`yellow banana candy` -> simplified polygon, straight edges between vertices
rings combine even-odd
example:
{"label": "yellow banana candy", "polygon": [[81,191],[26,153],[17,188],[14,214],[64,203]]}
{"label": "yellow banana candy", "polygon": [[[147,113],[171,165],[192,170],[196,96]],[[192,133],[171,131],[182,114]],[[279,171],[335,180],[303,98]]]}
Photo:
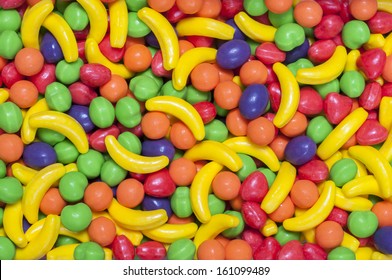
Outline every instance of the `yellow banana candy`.
{"label": "yellow banana candy", "polygon": [[316,243],[315,233],[315,229],[313,227],[312,229],[306,230],[302,232],[302,234],[305,240],[310,243]]}
{"label": "yellow banana candy", "polygon": [[355,49],[351,50],[350,50],[347,55],[347,58],[344,71],[346,72],[351,71],[358,71],[357,63],[356,65],[357,60],[361,54],[359,50]]}
{"label": "yellow banana candy", "polygon": [[121,205],[116,199],[113,199],[108,209],[108,211],[113,220],[121,226],[128,229],[135,230],[146,230],[155,228],[160,226],[164,224],[168,219],[167,212],[163,209],[154,210],[148,211],[138,210],[134,210]]}
{"label": "yellow banana candy", "polygon": [[392,254],[384,254],[380,252],[376,251],[374,251],[371,256],[371,260],[392,260]]}
{"label": "yellow banana candy", "polygon": [[390,34],[385,38],[385,42],[382,48],[384,52],[385,52],[387,56],[390,56],[392,53],[392,33],[388,33]]}
{"label": "yellow banana candy", "polygon": [[23,185],[27,185],[35,175],[36,175],[37,171],[31,168],[17,162],[11,165],[11,168],[13,176],[20,181]]}
{"label": "yellow banana candy", "polygon": [[213,48],[203,47],[197,47],[189,50],[180,56],[177,66],[174,69],[172,73],[172,79],[173,87],[177,90],[182,90],[186,85],[190,74],[195,67],[199,64],[205,62],[209,63],[214,62],[216,58],[217,50]]}
{"label": "yellow banana candy", "polygon": [[349,198],[358,196],[367,195],[375,195],[381,197],[382,197],[378,182],[377,181],[373,175],[369,175],[365,176],[359,177],[348,182],[342,186],[342,191],[345,196]]}
{"label": "yellow banana candy", "polygon": [[76,61],[79,56],[77,42],[74,34],[72,30],[68,24],[63,17],[56,13],[52,12],[45,19],[42,25],[44,27],[55,37],[61,48],[65,60],[70,63]]}
{"label": "yellow banana candy", "polygon": [[254,41],[261,43],[262,42],[273,42],[275,37],[276,28],[272,26],[263,24],[255,20],[248,15],[244,12],[239,12],[234,16],[234,20],[239,29],[248,37]]}
{"label": "yellow banana candy", "polygon": [[336,191],[336,187],[333,181],[324,181],[322,188],[321,194],[315,204],[305,212],[302,215],[287,219],[283,221],[283,226],[286,230],[291,231],[296,231],[296,232],[308,230],[314,228],[326,219],[332,210],[334,206],[335,195]]}
{"label": "yellow banana candy", "polygon": [[208,37],[225,40],[229,40],[233,39],[235,30],[232,26],[221,21],[215,19],[203,17],[190,17],[180,20],[176,25],[176,30],[179,37],[188,36],[203,36]]}
{"label": "yellow banana candy", "polygon": [[1,104],[7,101],[9,97],[9,90],[4,88],[0,88],[0,104]]}
{"label": "yellow banana candy", "polygon": [[143,235],[150,239],[163,243],[172,243],[177,240],[185,238],[188,239],[192,239],[195,235],[198,229],[197,223],[174,224],[169,224],[167,223],[163,225],[156,228],[142,231]]}
{"label": "yellow banana candy", "polygon": [[190,198],[192,210],[196,217],[201,223],[205,223],[209,222],[211,218],[211,214],[208,203],[208,196],[211,191],[211,184],[216,175],[223,169],[223,165],[216,162],[212,161],[203,166],[196,174],[192,183],[190,187]]}
{"label": "yellow banana candy", "polygon": [[201,117],[197,110],[188,102],[180,98],[173,96],[158,96],[149,99],[146,101],[145,106],[148,111],[158,111],[166,113],[172,115],[183,122],[190,129],[194,136],[196,140],[200,141],[204,139],[205,135],[205,130],[203,122]]}
{"label": "yellow banana candy", "polygon": [[52,0],[43,0],[38,2],[38,3],[27,9],[23,16],[23,19],[21,23],[20,31],[22,42],[25,47],[29,47],[37,49],[40,49],[39,38],[39,33],[42,25],[46,17],[53,11],[54,7]]}
{"label": "yellow banana candy", "polygon": [[335,206],[342,209],[350,212],[355,211],[366,211],[371,209],[373,205],[371,201],[370,200],[360,196],[349,198],[344,195],[342,190],[338,187],[336,187],[335,204]]}
{"label": "yellow banana candy", "polygon": [[359,107],[353,111],[340,122],[328,135],[320,144],[317,150],[317,154],[322,160],[326,160],[336,152],[352,137],[365,121],[368,116],[368,112],[361,107]]}
{"label": "yellow banana candy", "polygon": [[297,72],[296,78],[299,83],[311,85],[325,84],[339,77],[343,71],[345,67],[347,58],[347,52],[345,46],[337,46],[332,56],[328,60],[323,63],[313,67],[300,69]]}
{"label": "yellow banana candy", "polygon": [[378,48],[382,49],[384,46],[386,41],[383,35],[379,33],[375,34],[370,34],[370,38],[369,38],[368,42],[365,43],[363,47],[367,50],[372,49]]}
{"label": "yellow banana candy", "polygon": [[279,206],[286,198],[289,194],[296,177],[296,169],[293,165],[286,161],[283,161],[278,172],[276,177],[269,190],[263,200],[261,204],[261,208],[268,214],[269,214],[276,210]]}
{"label": "yellow banana candy", "polygon": [[359,247],[355,252],[356,260],[371,260],[372,255],[374,251],[374,248],[370,247]]}
{"label": "yellow banana candy", "polygon": [[392,194],[392,168],[387,159],[383,156],[381,152],[374,148],[370,146],[358,146],[353,146],[348,149],[349,154],[354,158],[358,160],[364,164],[367,168],[374,176],[378,183],[381,192],[384,198],[389,198]]}
{"label": "yellow banana candy", "polygon": [[[387,138],[382,145],[379,150],[379,151],[385,158],[389,163],[392,159],[392,127],[390,127],[386,129],[390,130],[389,131]],[[388,111],[392,106],[386,103],[392,102],[389,98],[389,96],[387,100],[384,96],[380,105],[380,106],[380,122],[383,118],[386,123],[389,122],[389,116],[384,116],[386,115],[390,115],[390,111]],[[382,108],[381,106],[382,104],[383,106]]]}
{"label": "yellow banana candy", "polygon": [[19,201],[13,204],[6,204],[3,215],[3,224],[4,230],[7,236],[17,247],[22,248],[24,247],[29,243],[23,230],[23,217],[22,204],[20,199]]}
{"label": "yellow banana candy", "polygon": [[72,117],[64,113],[56,111],[47,111],[43,112],[39,112],[31,115],[29,119],[29,125],[37,129],[40,128],[45,128],[50,129],[62,134],[72,142],[81,154],[88,152],[89,147],[89,143],[85,132],[82,126]]}
{"label": "yellow banana candy", "polygon": [[201,243],[206,240],[213,239],[222,232],[227,229],[235,227],[239,225],[239,219],[235,216],[227,214],[216,214],[211,217],[210,221],[206,223],[201,225],[197,231],[193,240],[194,243],[197,249]]}
{"label": "yellow banana candy", "polygon": [[42,199],[49,188],[58,180],[65,174],[65,168],[62,164],[58,163],[54,163],[40,170],[36,174],[25,187],[25,192],[22,198],[22,207],[24,215],[28,222],[32,224],[38,221],[38,217],[39,207]]}
{"label": "yellow banana candy", "polygon": [[382,11],[392,14],[392,2],[388,0],[377,0],[378,7],[377,5],[377,7],[379,11]]}
{"label": "yellow banana candy", "polygon": [[279,128],[285,126],[292,118],[296,112],[299,104],[300,94],[300,89],[298,83],[296,79],[288,67],[283,64],[278,62],[273,64],[273,70],[277,76],[280,84],[281,90],[281,100],[280,105],[273,120],[274,125]]}
{"label": "yellow banana candy", "polygon": [[207,160],[214,161],[219,163],[225,166],[229,169],[234,172],[238,171],[242,166],[243,164],[241,159],[236,152],[231,149],[226,145],[220,142],[212,140],[205,140],[195,145],[184,153],[183,157],[192,161]]}
{"label": "yellow banana candy", "polygon": [[127,5],[125,0],[116,0],[116,1],[108,3],[109,14],[110,22],[110,35],[109,33],[110,39],[110,43],[113,48],[121,48],[125,45],[128,33],[128,10]]}
{"label": "yellow banana candy", "polygon": [[368,175],[368,173],[365,165],[359,161],[353,158],[349,155],[348,150],[341,150],[343,158],[348,158],[352,160],[353,160],[357,167],[357,172],[355,178],[356,178]]}
{"label": "yellow banana candy", "polygon": [[50,110],[47,103],[45,98],[41,98],[43,99],[38,100],[35,104],[28,109],[24,118],[23,117],[23,121],[21,129],[21,138],[24,144],[28,144],[32,143],[35,139],[37,129],[30,126],[29,122],[30,116],[36,113],[41,112],[48,111]]}
{"label": "yellow banana candy", "polygon": [[158,41],[160,48],[162,52],[163,62],[163,66],[167,71],[171,70],[175,68],[178,62],[180,54],[179,47],[178,38],[176,33],[173,27],[167,19],[161,14],[153,9],[148,7],[144,7],[137,12],[138,17],[148,26],[156,37]]}
{"label": "yellow banana candy", "polygon": [[127,170],[131,172],[139,173],[143,174],[150,173],[157,171],[165,167],[169,164],[169,158],[166,156],[161,156],[149,157],[136,154],[129,151],[121,145],[115,137],[109,134],[105,139],[105,145],[110,156],[118,165]]}
{"label": "yellow banana candy", "polygon": [[262,227],[261,232],[263,235],[264,236],[266,237],[275,235],[278,231],[278,227],[276,223],[272,220],[268,218],[266,221],[265,225]]}
{"label": "yellow banana candy", "polygon": [[226,145],[231,149],[238,153],[246,154],[252,157],[256,158],[265,164],[270,170],[274,172],[278,171],[280,167],[280,163],[276,155],[273,151],[269,146],[260,146],[253,143],[248,137],[244,136],[237,136],[239,137],[234,137],[227,139],[222,143]]}
{"label": "yellow banana candy", "polygon": [[390,132],[391,131],[392,119],[392,114],[389,113],[392,111],[392,97],[386,96],[382,97],[382,98],[380,103],[378,115],[380,124],[384,127]]}
{"label": "yellow banana candy", "polygon": [[119,63],[115,63],[111,61],[106,57],[104,56],[99,48],[98,42],[94,39],[90,38],[86,40],[85,45],[85,52],[86,58],[89,63],[98,63],[103,65],[110,69],[111,73],[114,74],[118,75],[124,78],[124,79],[128,79],[132,77],[134,73],[128,70],[124,65]]}
{"label": "yellow banana candy", "polygon": [[102,1],[98,0],[76,0],[83,8],[86,12],[88,16],[89,20],[90,29],[89,30],[88,38],[94,39],[97,43],[100,43],[104,37],[107,31],[108,26],[108,22],[107,17],[108,17],[106,9]]}
{"label": "yellow banana candy", "polygon": [[60,216],[50,214],[45,218],[45,221],[41,231],[39,233],[31,242],[29,242],[27,246],[23,248],[16,248],[15,259],[18,260],[36,260],[41,258],[47,254],[51,250],[57,239],[59,234],[60,222]]}
{"label": "yellow banana candy", "polygon": [[76,248],[79,244],[77,243],[75,244],[68,244],[57,247],[51,250],[47,253],[46,258],[48,260],[74,260],[74,252]]}
{"label": "yellow banana candy", "polygon": [[343,239],[340,245],[341,246],[345,247],[353,251],[354,253],[358,249],[360,245],[360,241],[357,238],[350,234],[344,231]]}

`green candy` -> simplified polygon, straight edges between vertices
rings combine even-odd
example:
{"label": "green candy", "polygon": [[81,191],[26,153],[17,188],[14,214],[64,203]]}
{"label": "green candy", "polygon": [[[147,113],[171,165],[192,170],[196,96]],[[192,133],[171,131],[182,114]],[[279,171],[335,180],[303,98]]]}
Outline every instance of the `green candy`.
{"label": "green candy", "polygon": [[347,226],[350,232],[355,236],[361,238],[366,238],[371,236],[374,234],[378,227],[378,219],[376,215],[376,214],[369,210],[367,211],[354,211],[349,214],[347,222]]}
{"label": "green candy", "polygon": [[91,102],[89,106],[89,115],[93,124],[100,128],[107,128],[111,126],[114,122],[115,118],[115,109],[113,105],[110,101],[105,98],[101,96],[94,98]]}
{"label": "green candy", "polygon": [[187,93],[187,87],[185,87],[181,90],[180,91],[175,89],[171,80],[169,81],[168,81],[162,86],[161,90],[161,94],[165,96],[172,96],[184,99]]}
{"label": "green candy", "polygon": [[117,139],[120,144],[129,151],[134,153],[137,154],[141,154],[142,146],[140,139],[134,134],[130,132],[126,131],[119,135]]}
{"label": "green candy", "polygon": [[308,126],[306,130],[306,135],[309,137],[317,144],[321,143],[330,133],[333,129],[333,127],[324,116],[318,116],[310,120]]}
{"label": "green candy", "polygon": [[333,92],[340,92],[340,81],[337,79],[335,79],[325,84],[315,85],[313,86],[314,88],[320,95],[323,99],[330,93]]}
{"label": "green candy", "polygon": [[74,238],[67,236],[63,235],[59,235],[54,246],[55,247],[59,247],[65,245],[76,244],[80,242],[80,241]]}
{"label": "green candy", "polygon": [[333,249],[328,253],[327,258],[329,260],[356,260],[356,257],[355,252],[354,252],[348,248],[341,246],[340,246]]}
{"label": "green candy", "polygon": [[211,92],[203,92],[198,90],[192,86],[188,86],[187,89],[186,101],[193,105],[194,104],[203,101],[210,101],[211,99]]}
{"label": "green candy", "polygon": [[216,104],[215,100],[213,103],[215,107],[217,112],[217,116],[224,117],[226,117],[229,112],[229,110],[224,109],[217,104]]}
{"label": "green candy", "polygon": [[81,155],[80,155],[77,160],[77,166],[78,170],[84,174],[89,179],[93,179],[97,178],[100,174],[101,170],[101,168],[104,162],[104,158],[102,154],[95,150],[91,149],[86,153]]}
{"label": "green candy", "polygon": [[131,12],[129,13],[128,14],[128,31],[127,35],[134,38],[140,38],[145,36],[149,34],[151,30],[143,21],[141,21],[137,15],[137,12]]}
{"label": "green candy", "polygon": [[278,48],[283,51],[290,51],[299,46],[305,41],[305,32],[303,28],[299,25],[295,23],[286,23],[277,28],[277,30],[275,34],[275,43]]}
{"label": "green candy", "polygon": [[13,260],[15,256],[16,251],[16,247],[14,244],[8,237],[4,236],[0,236],[0,260]]}
{"label": "green candy", "polygon": [[170,244],[170,245],[167,251],[167,256],[168,260],[193,260],[196,252],[196,247],[193,241],[189,239],[179,239]]}
{"label": "green candy", "polygon": [[104,260],[105,258],[105,253],[103,249],[98,243],[91,241],[87,242],[84,242],[80,244],[75,248],[74,255],[74,259],[77,260]]}
{"label": "green candy", "polygon": [[268,11],[268,9],[264,2],[264,0],[244,0],[243,5],[246,12],[251,16],[258,16],[262,15]]}
{"label": "green candy", "polygon": [[273,26],[277,28],[283,25],[283,24],[292,23],[294,22],[294,14],[293,12],[294,10],[292,6],[289,10],[283,13],[277,14],[270,11],[268,13],[268,18]]}
{"label": "green candy", "polygon": [[136,12],[140,9],[144,7],[148,6],[147,0],[126,0],[126,3],[129,11],[130,10]]}
{"label": "green candy", "polygon": [[343,186],[346,183],[354,179],[357,173],[358,168],[356,164],[352,159],[348,158],[344,158],[339,160],[333,164],[330,170],[330,177],[333,182],[339,187]]}
{"label": "green candy", "polygon": [[141,121],[142,115],[141,117],[140,106],[136,99],[127,96],[122,98],[116,103],[115,110],[115,116],[120,123],[124,126],[128,128],[131,128],[137,126]]}
{"label": "green candy", "polygon": [[[157,76],[153,73],[152,68],[148,68],[148,69],[140,73],[138,76],[145,76],[150,78],[154,80],[154,81],[158,86],[161,89],[164,83],[163,78]],[[150,50],[151,52],[151,47]]]}
{"label": "green candy", "polygon": [[87,228],[91,222],[92,218],[92,214],[91,209],[84,203],[80,202],[73,205],[69,205],[65,206],[61,212],[60,217],[61,222],[64,226],[66,228],[71,231],[78,232],[83,230]]}
{"label": "green candy", "polygon": [[243,166],[236,172],[236,175],[239,177],[240,181],[243,181],[246,177],[257,169],[257,168],[256,164],[252,157],[249,156],[245,154],[239,153],[238,152],[238,156],[241,158]]}
{"label": "green candy", "polygon": [[281,246],[285,245],[286,243],[292,240],[300,240],[301,234],[300,232],[287,231],[281,224],[278,228],[278,232],[274,235],[275,239],[279,242]]}
{"label": "green candy", "polygon": [[70,202],[75,202],[79,201],[83,198],[84,194],[84,192],[88,184],[88,180],[86,176],[81,172],[77,171],[72,171],[74,172],[69,172],[64,175],[60,180],[59,185],[59,190],[60,194],[65,201]]}
{"label": "green candy", "polygon": [[0,201],[5,203],[7,204],[11,204],[15,203],[21,199],[23,195],[23,189],[22,185],[19,180],[13,177],[5,177],[0,179]]}
{"label": "green candy", "polygon": [[15,103],[8,101],[1,104],[0,105],[0,129],[2,129],[7,133],[17,133],[20,129],[22,125],[23,121],[23,117],[21,109],[20,109]]}
{"label": "green candy", "polygon": [[181,218],[185,218],[191,216],[193,213],[190,200],[190,192],[189,187],[177,187],[170,199],[171,208],[176,215],[177,216]]}
{"label": "green candy", "polygon": [[258,170],[264,174],[267,180],[268,186],[268,187],[272,187],[271,186],[274,181],[276,177],[276,174],[268,168],[262,167],[261,167],[256,170]]}
{"label": "green candy", "polygon": [[301,58],[296,61],[287,65],[287,66],[294,76],[296,76],[298,70],[301,69],[310,68],[314,66],[312,62],[309,60],[305,58]]}
{"label": "green candy", "polygon": [[259,43],[254,41],[248,38],[247,37],[246,41],[250,47],[251,51],[251,55],[255,55],[257,47],[261,44]]}
{"label": "green candy", "polygon": [[154,79],[146,75],[140,75],[136,77],[135,77],[130,81],[129,86],[130,89],[134,94],[137,100],[142,101],[146,101],[151,98],[157,96],[160,90],[160,86],[155,82],[154,83]]}
{"label": "green candy", "polygon": [[0,178],[4,178],[6,175],[6,165],[3,160],[0,159]]}
{"label": "green candy", "polygon": [[0,227],[3,227],[3,223],[4,209],[2,208],[0,208]]}
{"label": "green candy", "polygon": [[222,200],[213,194],[209,194],[208,197],[208,206],[210,210],[211,215],[220,214],[221,214],[225,211],[226,205],[225,201]]}
{"label": "green candy", "polygon": [[56,77],[59,82],[65,85],[69,85],[79,80],[80,76],[80,69],[83,65],[84,64],[82,59],[78,58],[76,61],[72,62],[67,62],[64,60],[59,61],[56,66],[55,73]]}
{"label": "green candy", "polygon": [[116,163],[111,159],[109,159],[102,164],[101,173],[101,180],[103,181],[111,187],[117,186],[123,180],[127,177],[128,171],[123,168]]}
{"label": "green candy", "polygon": [[55,9],[59,12],[63,14],[66,8],[71,2],[70,2],[67,0],[56,0],[55,3],[56,1],[55,5]]}
{"label": "green candy", "polygon": [[65,19],[73,31],[80,31],[86,28],[89,23],[89,19],[87,13],[79,3],[75,2],[73,2],[66,7],[63,14]]}
{"label": "green candy", "polygon": [[223,213],[226,214],[234,216],[238,218],[240,222],[239,223],[236,227],[230,228],[223,231],[222,234],[225,237],[230,239],[238,237],[243,231],[245,227],[245,223],[243,217],[241,213],[237,211],[228,210]]}
{"label": "green candy", "polygon": [[10,30],[5,30],[1,32],[0,33],[0,56],[6,59],[10,60],[14,59],[17,53],[23,48],[23,44],[21,39],[19,35],[16,31]]}
{"label": "green candy", "polygon": [[65,136],[62,134],[50,129],[43,128],[39,128],[37,131],[37,137],[43,142],[47,143],[52,146],[56,145],[56,144],[65,140]]}
{"label": "green candy", "polygon": [[53,82],[46,87],[45,94],[45,98],[49,108],[52,110],[58,111],[60,112],[64,112],[68,111],[71,107],[72,103],[72,97],[70,92],[68,88],[64,85],[58,82]]}
{"label": "green candy", "polygon": [[225,124],[221,121],[217,119],[212,120],[212,121],[205,125],[205,139],[210,140],[221,142],[225,141],[228,137],[229,132]]}
{"label": "green candy", "polygon": [[6,30],[17,31],[18,31],[21,25],[21,17],[16,9],[10,9],[8,10],[0,10],[0,33],[1,33]]}
{"label": "green candy", "polygon": [[56,153],[58,162],[59,162],[63,164],[67,164],[72,163],[76,161],[80,154],[79,152],[72,142],[71,142],[67,139],[66,139],[54,145],[54,149]]}
{"label": "green candy", "polygon": [[356,98],[360,96],[364,90],[366,83],[364,77],[357,71],[346,71],[348,72],[344,72],[340,79],[340,88],[342,92],[351,98]]}
{"label": "green candy", "polygon": [[358,20],[351,20],[344,25],[342,31],[342,39],[345,46],[350,49],[357,49],[359,48],[370,39],[370,30],[366,22]]}

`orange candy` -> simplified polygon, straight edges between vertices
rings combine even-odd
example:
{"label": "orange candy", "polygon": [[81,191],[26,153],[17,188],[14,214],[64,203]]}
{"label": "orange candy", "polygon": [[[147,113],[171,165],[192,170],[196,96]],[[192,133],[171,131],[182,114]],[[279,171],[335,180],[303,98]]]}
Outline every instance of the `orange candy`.
{"label": "orange candy", "polygon": [[196,140],[193,134],[187,126],[182,122],[178,121],[172,125],[170,132],[170,140],[172,143],[176,148],[184,150],[189,149],[195,145],[197,141]]}
{"label": "orange candy", "polygon": [[26,47],[27,48],[22,48],[16,55],[14,59],[15,66],[17,70],[21,75],[28,76],[32,76],[39,73],[42,69],[44,64],[44,58],[42,54],[38,49]]}
{"label": "orange candy", "polygon": [[172,214],[169,218],[167,222],[169,224],[185,224],[190,223],[195,221],[194,215],[193,217],[192,215],[190,216],[185,218],[181,218],[177,216],[174,214]]}
{"label": "orange candy", "polygon": [[131,71],[136,72],[141,72],[146,70],[150,67],[152,60],[152,56],[150,51],[145,45],[139,44],[133,44],[127,48],[124,54],[123,61],[126,68]]}
{"label": "orange candy", "polygon": [[23,153],[24,145],[21,139],[18,135],[14,134],[9,134],[5,133],[0,135],[0,160],[2,160],[6,163],[9,163],[17,161],[20,159]]}
{"label": "orange candy", "polygon": [[378,222],[378,226],[381,227],[388,226],[392,226],[392,202],[386,201],[380,201],[376,203],[372,207],[371,211],[377,216]]}
{"label": "orange candy", "polygon": [[268,70],[267,68],[261,61],[257,60],[252,60],[246,62],[241,66],[239,74],[241,82],[244,86],[248,86],[252,84],[265,84],[268,74]]}
{"label": "orange candy", "polygon": [[106,210],[110,205],[113,198],[113,194],[112,190],[109,186],[109,185],[103,182],[94,182],[88,185],[86,189],[85,188],[84,198],[84,202],[89,206],[91,210],[97,212]]}
{"label": "orange candy", "polygon": [[275,127],[273,123],[271,121],[264,117],[259,117],[250,121],[247,127],[247,135],[252,142],[258,145],[264,146],[270,144],[273,140],[275,137]]}
{"label": "orange candy", "polygon": [[285,12],[289,10],[293,4],[293,0],[278,0],[280,1],[274,0],[264,0],[264,2],[269,11],[274,12],[272,13],[280,14]]}
{"label": "orange candy", "polygon": [[240,187],[241,187],[241,182],[237,175],[234,173],[230,171],[220,171],[215,177],[212,182],[212,189],[214,194],[219,198],[223,200],[229,200],[233,199],[238,196]]}
{"label": "orange candy", "polygon": [[197,258],[200,260],[224,260],[226,252],[225,253],[225,248],[218,240],[212,239],[211,240],[207,240],[201,243],[197,250]]}
{"label": "orange candy", "polygon": [[99,244],[104,247],[110,245],[116,236],[116,227],[113,221],[105,217],[101,216],[92,220],[87,230],[90,240]]}
{"label": "orange candy", "polygon": [[118,185],[116,193],[116,197],[119,203],[124,206],[129,208],[133,208],[139,205],[142,201],[144,197],[144,188],[143,184],[139,181],[133,178],[129,178],[124,180]]}
{"label": "orange candy", "polygon": [[378,5],[377,0],[351,0],[349,4],[349,9],[351,14],[355,19],[364,21],[368,20],[373,17],[376,13],[378,8]]}
{"label": "orange candy", "polygon": [[45,194],[43,198],[40,203],[40,207],[39,208],[42,213],[46,215],[52,214],[56,215],[60,215],[62,210],[67,204],[66,202],[61,196],[58,188],[50,188]]}
{"label": "orange candy", "polygon": [[187,51],[195,47],[192,43],[186,40],[182,39],[181,39],[177,42],[179,43],[180,55],[181,55]]}
{"label": "orange candy", "polygon": [[252,260],[252,255],[253,255],[251,246],[244,240],[240,239],[233,239],[228,242],[225,248],[225,259],[230,260]]}
{"label": "orange candy", "polygon": [[274,139],[269,145],[269,146],[273,151],[275,153],[279,160],[283,160],[284,158],[284,152],[287,145],[290,139],[283,135],[277,135]]}
{"label": "orange candy", "polygon": [[9,91],[9,99],[13,102],[19,107],[23,109],[28,108],[35,104],[37,102],[39,94],[38,91],[37,87],[31,82],[27,80],[22,80],[15,82],[11,87]]}
{"label": "orange candy", "polygon": [[387,56],[386,62],[384,66],[383,72],[382,73],[382,77],[385,81],[390,82],[392,82],[392,71],[389,70],[392,68],[392,55],[388,55],[390,56]]}
{"label": "orange candy", "polygon": [[191,71],[190,78],[193,86],[198,90],[206,92],[211,90],[215,88],[219,82],[219,73],[217,69],[212,64],[208,63],[202,63],[198,65]]}
{"label": "orange candy", "polygon": [[305,0],[307,1],[302,1],[297,4],[294,8],[294,18],[299,25],[306,28],[311,28],[317,25],[321,20],[323,15],[323,11],[320,5],[315,1],[311,1]]}
{"label": "orange candy", "polygon": [[194,14],[196,13],[202,8],[203,4],[203,0],[176,0],[176,3],[180,11],[181,11],[186,14]]}
{"label": "orange candy", "polygon": [[243,200],[240,195],[239,195],[233,199],[232,198],[229,202],[232,209],[233,210],[241,212]]}
{"label": "orange candy", "polygon": [[195,14],[200,17],[211,18],[217,18],[219,15],[222,7],[221,2],[221,0],[204,0],[201,9]]}
{"label": "orange candy", "polygon": [[116,74],[112,74],[110,80],[99,88],[100,95],[108,100],[113,103],[115,103],[119,100],[127,95],[129,89],[127,81],[122,77]]}
{"label": "orange candy", "polygon": [[282,222],[287,219],[292,217],[294,215],[295,209],[294,205],[290,197],[288,195],[286,198],[279,206],[276,210],[269,214],[269,218],[274,221],[277,222]]}
{"label": "orange candy", "polygon": [[225,69],[221,68],[218,64],[214,63],[212,65],[218,70],[219,76],[219,81],[221,82],[228,81],[232,81],[234,75],[233,71],[229,69]]}
{"label": "orange candy", "polygon": [[176,0],[148,0],[147,2],[149,6],[150,7],[156,11],[161,13],[167,11],[172,8],[175,3]]}
{"label": "orange candy", "polygon": [[334,221],[325,221],[316,227],[315,233],[315,237],[316,241],[322,248],[327,249],[332,249],[340,245],[343,240],[344,235],[344,231],[340,224]]}
{"label": "orange candy", "polygon": [[227,114],[226,119],[226,125],[230,133],[234,135],[235,136],[245,136],[247,132],[247,128],[249,121],[242,116],[239,109],[237,108],[232,110]]}
{"label": "orange candy", "polygon": [[288,137],[294,137],[299,135],[305,132],[307,128],[308,122],[306,115],[298,111],[294,114],[294,115],[292,119],[284,126],[280,129],[281,133]]}
{"label": "orange candy", "polygon": [[8,62],[7,59],[4,58],[0,56],[0,71],[2,71],[2,69],[3,69],[5,65],[7,65]]}
{"label": "orange candy", "polygon": [[192,161],[188,159],[182,157],[172,161],[169,167],[169,173],[174,182],[177,186],[186,186],[191,184],[197,172],[195,163]]}
{"label": "orange candy", "polygon": [[231,80],[229,80],[218,83],[214,90],[214,99],[217,105],[224,109],[229,110],[233,109],[237,107],[238,107],[239,102],[242,92],[241,88],[236,83]]}
{"label": "orange candy", "polygon": [[314,205],[314,203],[318,200],[319,196],[317,185],[313,182],[309,180],[297,180],[293,185],[290,194],[291,199],[295,206],[306,209],[309,208]]}
{"label": "orange candy", "polygon": [[151,139],[159,139],[167,135],[168,132],[170,127],[170,121],[166,114],[165,114],[161,112],[147,112],[142,118],[141,123],[141,127],[143,132],[145,136]]}

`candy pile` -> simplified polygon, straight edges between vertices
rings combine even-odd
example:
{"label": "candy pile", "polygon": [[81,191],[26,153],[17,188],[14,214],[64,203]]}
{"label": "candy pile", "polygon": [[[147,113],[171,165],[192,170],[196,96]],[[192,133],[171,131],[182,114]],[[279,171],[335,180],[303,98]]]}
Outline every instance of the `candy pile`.
{"label": "candy pile", "polygon": [[392,0],[318,0],[314,1],[270,0],[0,0],[0,259],[141,259],[170,260],[203,259],[371,259],[392,259]]}

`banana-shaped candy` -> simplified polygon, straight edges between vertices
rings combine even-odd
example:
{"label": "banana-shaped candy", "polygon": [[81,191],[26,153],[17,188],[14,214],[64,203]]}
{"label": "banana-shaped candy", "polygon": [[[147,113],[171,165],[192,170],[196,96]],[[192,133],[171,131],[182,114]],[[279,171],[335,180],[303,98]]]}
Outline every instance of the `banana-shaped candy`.
{"label": "banana-shaped candy", "polygon": [[198,229],[197,223],[174,224],[169,224],[167,223],[163,225],[156,228],[142,231],[143,235],[153,240],[163,243],[172,243],[177,240],[186,238],[187,239],[192,239],[195,235]]}

